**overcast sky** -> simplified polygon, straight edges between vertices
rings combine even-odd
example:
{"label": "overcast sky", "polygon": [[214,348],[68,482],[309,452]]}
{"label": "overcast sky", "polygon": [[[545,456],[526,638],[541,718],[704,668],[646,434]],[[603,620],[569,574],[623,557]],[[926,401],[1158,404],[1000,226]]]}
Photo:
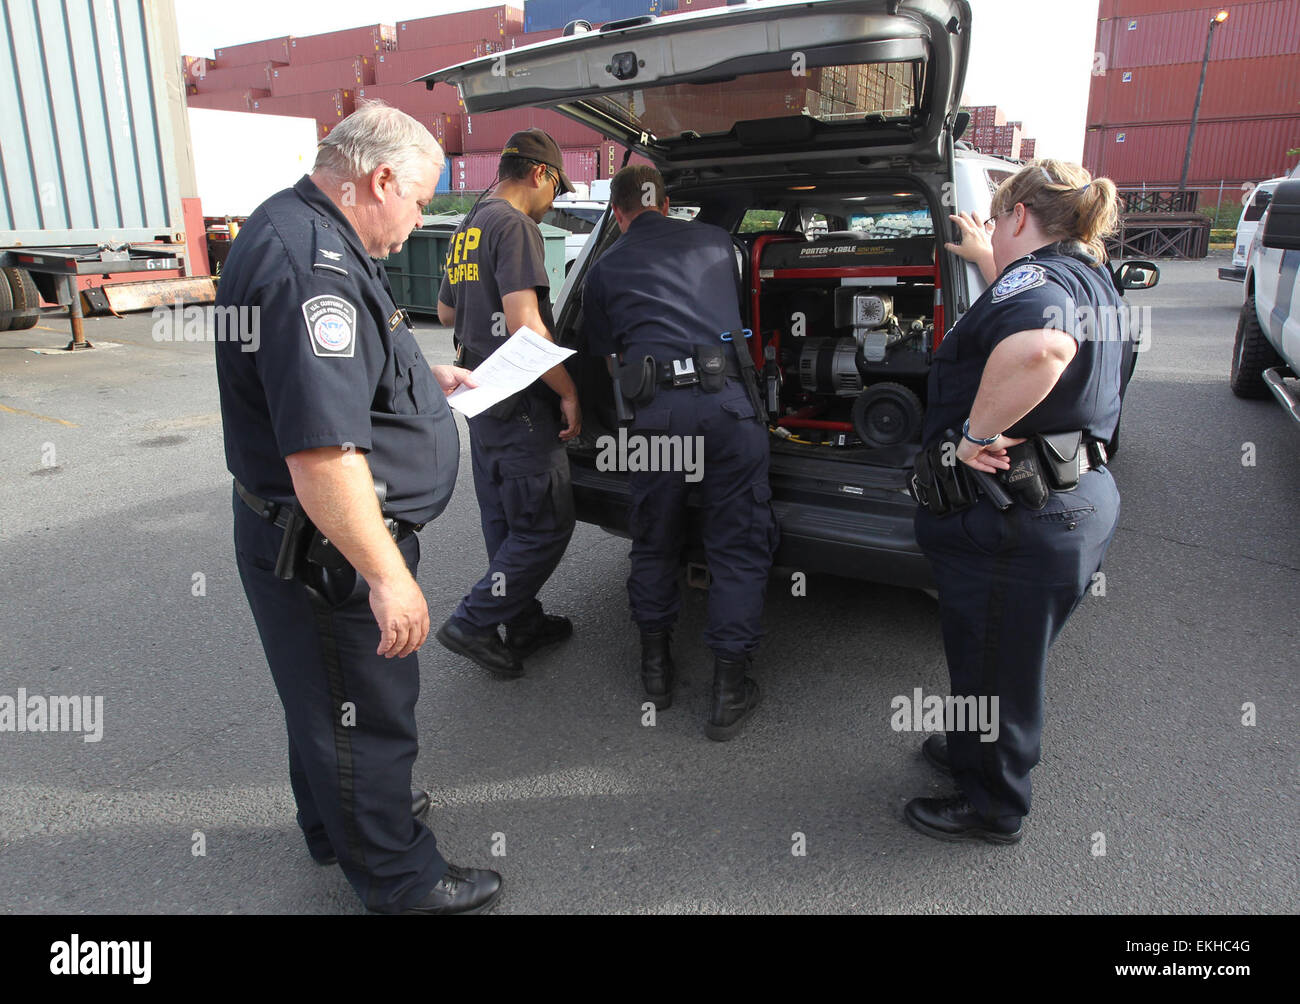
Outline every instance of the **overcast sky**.
{"label": "overcast sky", "polygon": [[[1037,154],[1077,161],[1081,157],[1089,84],[1095,40],[1098,0],[970,0],[973,14],[972,49],[965,89],[966,104],[1001,104],[1010,120],[1023,120],[1026,135],[1038,138]],[[376,23],[387,23],[486,6],[473,0],[371,0],[366,4],[342,0],[175,0],[183,53],[210,57],[216,47],[284,35],[304,35]]]}

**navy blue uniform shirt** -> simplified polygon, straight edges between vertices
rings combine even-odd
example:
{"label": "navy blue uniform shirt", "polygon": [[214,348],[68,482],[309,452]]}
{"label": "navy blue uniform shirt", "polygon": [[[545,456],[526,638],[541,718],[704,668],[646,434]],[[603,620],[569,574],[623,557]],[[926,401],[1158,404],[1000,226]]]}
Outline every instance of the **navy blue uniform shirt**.
{"label": "navy blue uniform shirt", "polygon": [[1095,439],[1110,441],[1119,420],[1123,339],[1129,336],[1125,307],[1107,270],[1069,253],[1069,243],[1048,245],[1011,263],[947,334],[935,354],[928,381],[928,397],[923,442],[928,447],[941,438],[947,429],[958,431],[969,416],[988,357],[1000,341],[1023,330],[1053,329],[1073,337],[1079,349],[1045,399],[1003,434],[1015,437],[1082,429]]}
{"label": "navy blue uniform shirt", "polygon": [[458,436],[450,409],[419,349],[403,312],[395,306],[383,267],[370,258],[348,220],[309,177],[270,198],[254,211],[232,246],[221,276],[216,305],[257,307],[260,330],[255,352],[237,340],[216,341],[216,358],[228,469],[248,490],[265,499],[284,503],[294,496],[285,456],[309,449],[336,445],[365,453],[373,475],[388,485],[386,513],[416,523],[426,523],[444,510],[454,486],[459,462]]}
{"label": "navy blue uniform shirt", "polygon": [[651,355],[661,362],[690,356],[698,345],[718,344],[720,333],[740,329],[737,254],[729,234],[719,227],[699,222],[667,218],[656,210],[647,210],[632,220],[628,228],[588,271],[583,297],[584,325],[589,352],[603,356],[619,350],[631,358]]}

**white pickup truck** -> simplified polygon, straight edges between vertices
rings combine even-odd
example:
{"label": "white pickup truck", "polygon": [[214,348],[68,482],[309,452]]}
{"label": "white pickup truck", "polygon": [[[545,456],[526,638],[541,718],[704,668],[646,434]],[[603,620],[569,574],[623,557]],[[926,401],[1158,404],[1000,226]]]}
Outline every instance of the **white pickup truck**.
{"label": "white pickup truck", "polygon": [[1271,393],[1285,407],[1293,419],[1300,423],[1300,386],[1296,385],[1300,368],[1300,167],[1290,179],[1278,185],[1249,249],[1244,280],[1245,298],[1237,326],[1230,379],[1231,391],[1241,398],[1265,398]]}

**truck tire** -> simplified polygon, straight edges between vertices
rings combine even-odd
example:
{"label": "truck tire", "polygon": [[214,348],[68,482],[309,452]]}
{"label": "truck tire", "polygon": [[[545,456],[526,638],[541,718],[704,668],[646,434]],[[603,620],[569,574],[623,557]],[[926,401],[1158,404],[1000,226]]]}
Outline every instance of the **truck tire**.
{"label": "truck tire", "polygon": [[25,330],[34,327],[39,319],[40,294],[30,273],[24,269],[13,267],[6,267],[2,269],[10,292],[13,305],[11,310],[27,312],[9,320],[9,330]]}
{"label": "truck tire", "polygon": [[1233,393],[1241,399],[1263,399],[1271,397],[1271,393],[1263,378],[1263,372],[1268,369],[1280,365],[1282,361],[1272,346],[1267,340],[1258,322],[1253,292],[1246,300],[1240,313],[1236,333],[1230,377],[1230,386]]}
{"label": "truck tire", "polygon": [[[0,314],[13,309],[13,297],[10,284],[0,275]],[[7,317],[0,317],[0,332],[9,330],[11,326],[11,319]]]}

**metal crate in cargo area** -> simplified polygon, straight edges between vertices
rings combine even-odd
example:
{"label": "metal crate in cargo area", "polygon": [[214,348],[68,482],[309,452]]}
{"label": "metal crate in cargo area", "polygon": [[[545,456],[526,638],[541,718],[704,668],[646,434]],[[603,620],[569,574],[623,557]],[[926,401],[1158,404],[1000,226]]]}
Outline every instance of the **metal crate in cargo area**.
{"label": "metal crate in cargo area", "polygon": [[[426,216],[424,225],[412,233],[401,250],[383,261],[392,289],[395,302],[401,307],[420,314],[436,314],[438,294],[444,272],[449,245],[462,217],[458,216]],[[557,295],[565,277],[565,230],[545,224],[540,224],[545,250],[545,259],[552,300]]]}

